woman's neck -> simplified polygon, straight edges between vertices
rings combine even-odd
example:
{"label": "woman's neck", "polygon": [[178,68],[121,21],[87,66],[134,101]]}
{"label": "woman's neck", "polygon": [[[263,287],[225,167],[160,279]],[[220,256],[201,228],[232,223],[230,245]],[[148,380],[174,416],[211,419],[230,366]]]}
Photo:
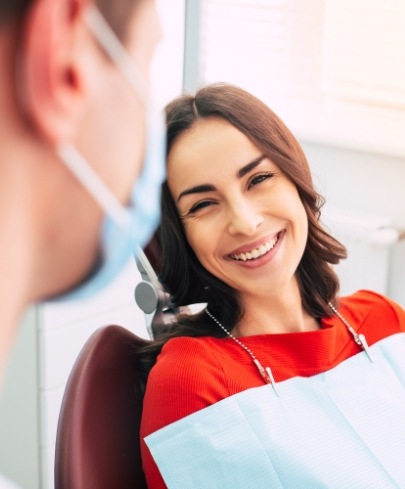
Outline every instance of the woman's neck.
{"label": "woman's neck", "polygon": [[293,286],[283,291],[278,291],[277,294],[267,294],[264,296],[251,295],[241,297],[244,314],[242,318],[232,331],[237,336],[246,336],[264,334],[278,334],[310,331],[319,329],[320,326],[317,320],[310,316],[303,307],[299,288],[297,282]]}

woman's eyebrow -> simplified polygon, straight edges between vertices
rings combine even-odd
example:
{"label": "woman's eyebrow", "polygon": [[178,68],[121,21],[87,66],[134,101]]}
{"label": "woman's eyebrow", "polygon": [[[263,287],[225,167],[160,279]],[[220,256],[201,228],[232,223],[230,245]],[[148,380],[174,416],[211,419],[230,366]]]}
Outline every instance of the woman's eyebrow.
{"label": "woman's eyebrow", "polygon": [[181,192],[177,199],[177,203],[178,203],[180,199],[184,196],[192,194],[214,191],[217,189],[212,185],[208,184],[203,184],[193,187],[192,187]]}
{"label": "woman's eyebrow", "polygon": [[[186,195],[202,193],[215,191],[216,187],[211,184],[204,184],[196,186],[187,189],[181,192],[178,197],[176,202],[178,203],[182,197],[186,196]],[[266,157],[265,155],[261,155],[256,158],[238,170],[237,174],[237,178],[241,178],[258,166]]]}
{"label": "woman's eyebrow", "polygon": [[237,178],[241,178],[258,166],[266,157],[265,155],[261,155],[255,159],[241,168],[237,173]]}

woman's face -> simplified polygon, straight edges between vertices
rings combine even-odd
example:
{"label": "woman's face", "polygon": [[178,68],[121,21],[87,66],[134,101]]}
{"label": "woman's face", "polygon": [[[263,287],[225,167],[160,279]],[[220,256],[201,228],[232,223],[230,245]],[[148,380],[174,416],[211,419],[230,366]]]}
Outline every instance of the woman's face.
{"label": "woman's face", "polygon": [[241,294],[257,295],[275,293],[296,284],[295,273],[305,248],[308,229],[307,216],[295,186],[245,135],[229,123],[219,118],[210,118],[197,123],[174,143],[168,158],[168,185],[183,222],[188,241],[202,265],[211,273]]}

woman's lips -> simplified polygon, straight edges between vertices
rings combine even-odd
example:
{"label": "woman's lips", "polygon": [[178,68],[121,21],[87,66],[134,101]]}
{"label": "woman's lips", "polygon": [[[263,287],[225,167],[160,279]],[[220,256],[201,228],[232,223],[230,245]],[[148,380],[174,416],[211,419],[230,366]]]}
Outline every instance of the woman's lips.
{"label": "woman's lips", "polygon": [[281,231],[271,238],[261,243],[261,244],[243,252],[235,253],[230,254],[229,257],[233,260],[237,261],[248,262],[256,260],[268,254],[274,248],[285,231]]}

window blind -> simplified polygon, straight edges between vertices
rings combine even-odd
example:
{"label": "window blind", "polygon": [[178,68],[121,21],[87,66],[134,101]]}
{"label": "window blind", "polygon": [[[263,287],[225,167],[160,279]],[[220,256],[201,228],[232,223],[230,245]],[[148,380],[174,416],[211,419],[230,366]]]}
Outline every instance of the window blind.
{"label": "window blind", "polygon": [[387,107],[401,110],[405,109],[405,2],[401,0],[360,0],[355,1],[345,0],[325,1],[325,33],[324,44],[325,48],[323,89],[325,93],[334,97],[372,106]]}
{"label": "window blind", "polygon": [[200,49],[200,82],[226,81],[237,84],[258,96],[279,114],[300,138],[405,157],[405,12],[405,0],[201,0]]}

